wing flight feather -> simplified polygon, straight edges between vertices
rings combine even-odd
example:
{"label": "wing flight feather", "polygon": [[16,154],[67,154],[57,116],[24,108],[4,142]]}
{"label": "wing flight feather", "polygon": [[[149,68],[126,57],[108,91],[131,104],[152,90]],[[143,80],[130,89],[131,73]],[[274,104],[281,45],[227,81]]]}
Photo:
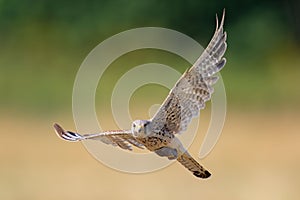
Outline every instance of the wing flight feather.
{"label": "wing flight feather", "polygon": [[132,135],[131,131],[127,130],[109,131],[100,133],[90,134],[81,135],[81,134],[69,131],[65,131],[60,125],[56,124],[54,124],[54,128],[57,134],[60,138],[64,140],[73,142],[85,140],[89,139],[92,140],[98,140],[103,142],[107,144],[110,144],[114,146],[118,146],[123,149],[130,150],[132,150],[132,145],[139,148],[143,149],[143,144],[142,144],[136,140],[134,136]]}
{"label": "wing flight feather", "polygon": [[226,50],[227,46],[226,42],[227,36],[223,29],[225,12],[224,10],[220,25],[218,25],[218,17],[216,17],[216,29],[213,37],[207,47],[192,67],[183,74],[172,89],[160,108],[151,120],[153,132],[159,132],[162,130],[167,131],[172,134],[181,133],[186,130],[193,117],[199,116],[199,111],[205,107],[205,102],[211,99],[211,96],[214,91],[212,86],[217,82],[218,78],[216,74],[218,72],[225,66],[226,60],[223,56]]}

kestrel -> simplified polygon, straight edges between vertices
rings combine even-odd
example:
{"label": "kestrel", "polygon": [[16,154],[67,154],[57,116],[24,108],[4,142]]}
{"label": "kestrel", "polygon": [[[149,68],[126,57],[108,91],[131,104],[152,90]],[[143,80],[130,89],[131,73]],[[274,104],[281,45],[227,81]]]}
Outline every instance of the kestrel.
{"label": "kestrel", "polygon": [[192,157],[184,147],[176,135],[185,131],[192,118],[197,117],[201,109],[204,109],[206,101],[210,100],[213,92],[213,85],[218,79],[217,73],[225,66],[226,60],[223,56],[227,47],[226,40],[227,36],[223,29],[225,13],[223,10],[222,20],[219,26],[218,19],[216,15],[216,30],[210,42],[207,47],[192,67],[185,72],[177,82],[153,118],[149,120],[137,120],[132,123],[131,130],[110,131],[99,133],[82,135],[78,133],[67,131],[57,124],[53,124],[56,132],[60,138],[68,141],[97,140],[128,150],[132,150],[132,145],[139,148],[145,148],[161,156],[170,159],[175,159],[190,171],[197,177],[202,178],[208,178],[211,174]]}

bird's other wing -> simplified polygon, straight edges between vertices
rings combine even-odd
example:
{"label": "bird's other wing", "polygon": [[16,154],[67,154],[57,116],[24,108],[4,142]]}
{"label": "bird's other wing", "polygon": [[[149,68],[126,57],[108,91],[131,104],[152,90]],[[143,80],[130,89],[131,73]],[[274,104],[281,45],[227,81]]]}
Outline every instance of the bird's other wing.
{"label": "bird's other wing", "polygon": [[200,109],[204,109],[206,101],[210,100],[213,92],[213,84],[217,83],[218,77],[215,73],[219,72],[224,66],[227,60],[223,57],[227,47],[226,40],[227,36],[223,29],[225,10],[224,10],[220,25],[218,25],[218,17],[216,17],[216,29],[213,37],[207,47],[192,67],[184,73],[171,90],[168,96],[152,119],[151,118],[153,132],[157,132],[163,129],[163,130],[173,134],[180,133],[186,130],[189,123],[191,122],[192,118],[198,116]]}
{"label": "bird's other wing", "polygon": [[211,175],[205,168],[198,163],[195,159],[190,156],[188,152],[184,152],[184,153],[179,156],[178,155],[177,161],[179,162],[186,168],[193,173],[196,177],[205,179],[206,178],[210,177]]}
{"label": "bird's other wing", "polygon": [[136,140],[134,136],[132,135],[131,131],[127,130],[109,131],[100,133],[90,134],[81,135],[81,134],[69,131],[65,131],[61,126],[55,123],[54,128],[57,134],[60,138],[64,140],[73,142],[85,140],[98,140],[103,142],[107,144],[111,144],[115,146],[119,146],[120,148],[128,150],[132,150],[132,145],[137,147],[143,149],[143,144],[142,144]]}

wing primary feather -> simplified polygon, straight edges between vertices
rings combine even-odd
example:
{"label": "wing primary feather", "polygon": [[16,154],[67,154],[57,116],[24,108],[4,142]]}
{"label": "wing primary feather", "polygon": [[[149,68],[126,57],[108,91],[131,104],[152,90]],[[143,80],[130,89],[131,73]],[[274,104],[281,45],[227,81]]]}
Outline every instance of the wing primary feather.
{"label": "wing primary feather", "polygon": [[216,71],[219,71],[225,66],[226,62],[226,58],[222,58],[221,61],[218,62],[217,67],[218,70]]}
{"label": "wing primary feather", "polygon": [[216,12],[216,27],[214,37],[219,27],[217,26],[219,26],[218,23],[218,16]]}
{"label": "wing primary feather", "polygon": [[225,16],[225,7],[223,10],[222,17],[220,25],[220,27],[223,27]]}
{"label": "wing primary feather", "polygon": [[79,141],[83,139],[82,135],[80,135],[80,134],[69,131],[65,131],[61,126],[56,123],[55,123],[53,127],[54,127],[55,131],[60,138],[67,141],[74,142]]}

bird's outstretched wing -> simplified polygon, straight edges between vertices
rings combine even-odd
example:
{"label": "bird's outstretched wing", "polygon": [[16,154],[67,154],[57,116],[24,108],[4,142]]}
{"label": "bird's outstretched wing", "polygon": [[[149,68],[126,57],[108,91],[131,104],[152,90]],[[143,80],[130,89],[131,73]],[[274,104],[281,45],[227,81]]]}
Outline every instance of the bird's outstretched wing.
{"label": "bird's outstretched wing", "polygon": [[143,149],[143,144],[142,144],[135,139],[131,132],[132,131],[122,131],[124,130],[116,131],[109,131],[101,133],[91,134],[87,134],[83,135],[69,131],[65,131],[60,125],[56,124],[54,124],[54,128],[57,134],[60,138],[64,140],[73,142],[85,140],[89,139],[92,140],[98,140],[103,142],[107,144],[111,144],[115,146],[119,146],[120,148],[128,150],[132,150],[132,145]]}
{"label": "bird's outstretched wing", "polygon": [[210,100],[213,92],[212,86],[218,79],[217,73],[224,67],[226,60],[223,56],[227,47],[226,40],[227,36],[223,29],[225,13],[224,11],[220,25],[218,25],[218,17],[216,17],[216,29],[213,37],[207,47],[196,62],[189,70],[185,72],[172,89],[160,108],[151,120],[153,132],[158,132],[162,130],[175,134],[185,131],[192,118],[198,116],[200,109],[204,109],[206,101]]}
{"label": "bird's outstretched wing", "polygon": [[205,179],[206,178],[210,177],[212,175],[209,172],[194,159],[190,156],[188,152],[185,152],[177,158],[178,163],[179,162],[186,168],[193,173],[196,177]]}

